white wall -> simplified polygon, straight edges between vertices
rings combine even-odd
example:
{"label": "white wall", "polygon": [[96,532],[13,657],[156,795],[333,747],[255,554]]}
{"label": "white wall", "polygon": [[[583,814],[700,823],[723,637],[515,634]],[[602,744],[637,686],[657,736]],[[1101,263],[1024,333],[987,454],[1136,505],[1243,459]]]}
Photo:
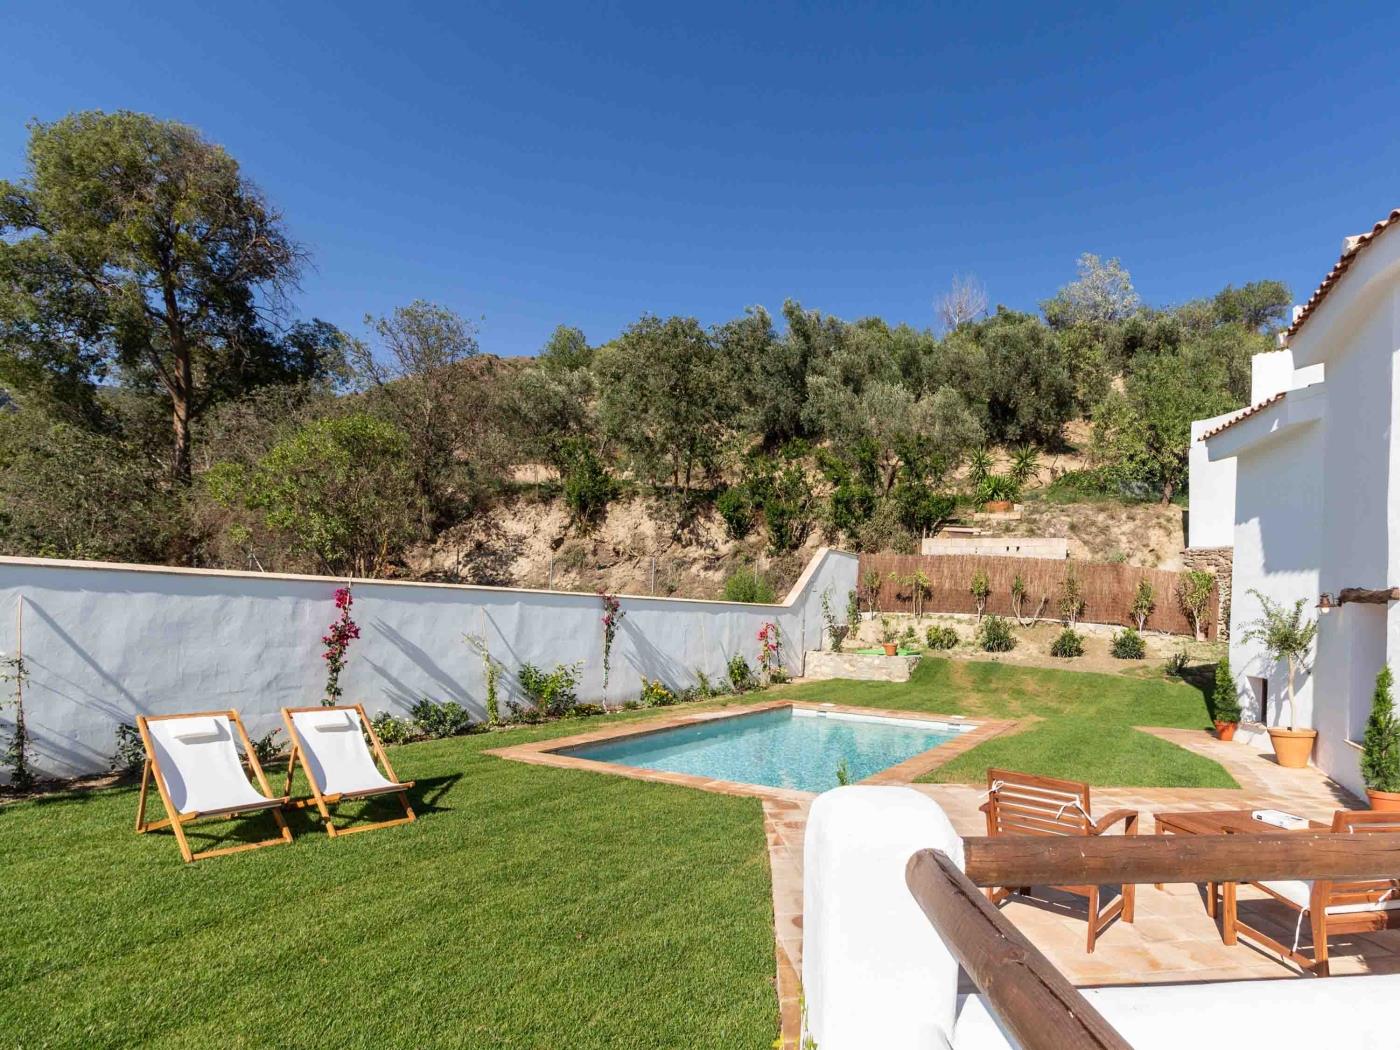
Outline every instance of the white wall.
{"label": "white wall", "polygon": [[[1248,717],[1263,717],[1270,725],[1286,724],[1286,669],[1271,664],[1259,643],[1245,639],[1246,626],[1259,617],[1262,606],[1250,591],[1255,590],[1286,606],[1302,597],[1311,616],[1318,596],[1319,556],[1322,533],[1322,428],[1313,424],[1242,450],[1238,460],[1232,587],[1230,661]],[[1311,726],[1312,678],[1301,672],[1295,679],[1299,726]],[[1269,679],[1270,712],[1251,711],[1253,697],[1245,687],[1245,676],[1259,676]]]}
{"label": "white wall", "polygon": [[1193,422],[1191,426],[1191,442],[1188,455],[1189,477],[1188,548],[1215,548],[1232,546],[1234,539],[1236,472],[1236,459],[1230,458],[1212,461],[1200,435],[1238,414],[1232,413]]}
{"label": "white wall", "polygon": [[[39,770],[66,776],[105,770],[114,749],[115,728],[138,714],[237,708],[254,736],[280,726],[279,707],[318,703],[325,689],[322,637],[336,614],[331,596],[342,581],[319,577],[202,571],[0,557],[0,650],[15,652],[16,607],[23,598],[23,650],[30,675],[26,690],[26,714]],[[803,651],[822,645],[821,594],[830,588],[833,610],[843,617],[848,591],[857,587],[858,560],[854,555],[822,549],[781,606],[622,596],[623,620],[613,646],[609,688],[603,690],[601,602],[594,594],[355,580],[353,614],[363,634],[352,646],[342,682],[346,701],[363,700],[370,711],[404,711],[418,699],[455,700],[484,718],[484,662],[463,636],[486,635],[492,656],[505,666],[501,698],[523,702],[513,672],[525,661],[543,666],[582,661],[580,700],[616,703],[638,696],[641,675],[681,687],[694,682],[697,668],[719,681],[732,654],[740,653],[756,665],[758,629],[768,620],[780,625],[787,668],[799,672]]]}

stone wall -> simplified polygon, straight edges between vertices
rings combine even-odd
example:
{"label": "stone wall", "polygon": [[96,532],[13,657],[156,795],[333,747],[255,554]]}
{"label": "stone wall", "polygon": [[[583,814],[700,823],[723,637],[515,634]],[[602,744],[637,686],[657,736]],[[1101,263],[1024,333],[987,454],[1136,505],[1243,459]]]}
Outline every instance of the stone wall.
{"label": "stone wall", "polygon": [[1197,547],[1185,549],[1182,553],[1184,565],[1189,570],[1205,570],[1213,573],[1216,578],[1219,598],[1217,607],[1218,611],[1217,629],[1219,638],[1226,639],[1229,635],[1232,580],[1233,547]]}
{"label": "stone wall", "polygon": [[848,679],[899,682],[908,681],[920,658],[916,655],[891,657],[883,655],[825,651],[811,651],[806,654],[804,677],[811,679]]}

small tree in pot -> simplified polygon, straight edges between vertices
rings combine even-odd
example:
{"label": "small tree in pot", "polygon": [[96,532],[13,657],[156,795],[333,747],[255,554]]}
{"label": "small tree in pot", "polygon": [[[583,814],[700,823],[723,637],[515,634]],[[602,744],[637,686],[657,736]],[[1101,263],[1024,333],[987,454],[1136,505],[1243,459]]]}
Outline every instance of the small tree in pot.
{"label": "small tree in pot", "polygon": [[1287,670],[1287,684],[1288,724],[1286,728],[1270,727],[1268,731],[1279,765],[1290,768],[1305,768],[1317,734],[1315,729],[1298,729],[1294,686],[1296,670],[1307,670],[1307,659],[1317,633],[1317,622],[1307,620],[1304,615],[1305,599],[1298,599],[1290,610],[1255,590],[1250,592],[1260,603],[1262,614],[1260,618],[1248,625],[1243,635],[1243,640],[1259,642],[1274,662],[1285,661]]}
{"label": "small tree in pot", "polygon": [[1242,716],[1242,712],[1228,656],[1223,656],[1216,665],[1212,705],[1213,719],[1218,738],[1225,742],[1233,738]]}
{"label": "small tree in pot", "polygon": [[1400,721],[1396,718],[1392,693],[1392,674],[1388,666],[1383,666],[1376,679],[1371,710],[1365,730],[1360,768],[1372,810],[1400,811]]}

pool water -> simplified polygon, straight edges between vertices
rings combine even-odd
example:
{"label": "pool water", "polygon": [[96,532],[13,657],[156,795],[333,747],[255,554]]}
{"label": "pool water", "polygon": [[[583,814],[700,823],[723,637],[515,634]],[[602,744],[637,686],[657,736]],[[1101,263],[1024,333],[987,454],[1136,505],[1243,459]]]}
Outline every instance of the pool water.
{"label": "pool water", "polygon": [[844,759],[852,784],[952,739],[971,726],[791,708],[780,709],[713,720],[615,740],[578,745],[560,750],[560,754],[597,761],[756,785],[821,792],[838,786],[837,770]]}

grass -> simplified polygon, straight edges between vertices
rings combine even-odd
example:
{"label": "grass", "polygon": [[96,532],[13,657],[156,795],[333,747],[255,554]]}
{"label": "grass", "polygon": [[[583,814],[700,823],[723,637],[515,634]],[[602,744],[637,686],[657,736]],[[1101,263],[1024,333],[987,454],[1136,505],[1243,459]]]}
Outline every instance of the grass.
{"label": "grass", "polygon": [[[0,807],[0,1042],[23,1047],[218,1046],[573,1048],[769,1047],[777,1031],[770,881],[759,801],[604,775],[520,764],[482,755],[483,749],[576,732],[581,723],[570,722],[393,748],[396,772],[414,780],[418,824],[330,841],[305,812],[292,815],[295,843],[183,866],[168,832],[132,833],[137,791],[132,786],[50,796]],[[1202,689],[1166,681],[925,658],[909,683],[810,683],[764,694],[940,712],[1036,719],[1023,733],[994,739],[935,773],[939,779],[977,781],[988,763],[1123,785],[1234,786],[1220,766],[1130,728],[1136,724],[1194,727],[1208,724]],[[208,823],[195,848],[218,836],[264,837],[270,820]],[[393,801],[366,804],[369,815],[394,815]],[[613,723],[654,715],[654,711],[610,716]]]}
{"label": "grass", "polygon": [[1030,723],[981,745],[921,778],[926,781],[984,782],[987,767],[1005,767],[1039,774],[1084,780],[1096,786],[1189,787],[1235,788],[1235,780],[1217,763],[1132,728],[1136,726],[1207,728],[1210,724],[1204,685],[1152,679],[1018,666],[987,661],[950,660],[924,656],[908,682],[810,682],[777,690],[771,695],[872,707],[1024,720]]}
{"label": "grass", "polygon": [[[23,1047],[265,1046],[552,1048],[769,1047],[777,1031],[770,883],[759,801],[511,762],[480,754],[486,748],[579,731],[572,723],[404,746],[391,751],[398,774],[415,779],[419,823],[331,841],[305,814],[294,815],[295,843],[183,866],[168,832],[132,833],[137,791],[129,787],[47,797],[0,808],[0,1043]],[[261,838],[272,821],[264,818],[199,826]],[[397,803],[381,800],[371,812],[391,816]]]}

